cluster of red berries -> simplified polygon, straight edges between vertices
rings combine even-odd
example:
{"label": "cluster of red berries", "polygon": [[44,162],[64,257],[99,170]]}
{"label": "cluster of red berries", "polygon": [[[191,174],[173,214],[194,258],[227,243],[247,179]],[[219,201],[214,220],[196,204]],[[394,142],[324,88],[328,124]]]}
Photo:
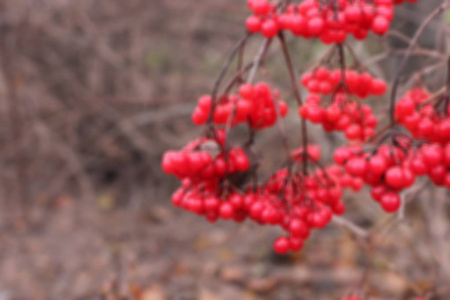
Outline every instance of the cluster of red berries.
{"label": "cluster of red berries", "polygon": [[426,175],[438,186],[444,186],[450,189],[450,146],[449,142],[450,136],[450,118],[448,117],[450,110],[448,105],[443,98],[437,98],[437,103],[429,102],[430,96],[428,92],[420,88],[414,88],[406,93],[397,103],[395,109],[395,116],[399,124],[405,126],[415,138],[423,140],[424,144],[412,155],[409,164],[411,171],[418,176]]}
{"label": "cluster of red berries", "polygon": [[435,185],[440,186],[444,186],[450,189],[450,143],[446,143],[446,145],[436,144],[423,144],[411,157],[409,165],[412,172],[418,176],[424,175],[428,175]]}
{"label": "cluster of red berries", "polygon": [[223,178],[228,174],[245,171],[250,167],[250,162],[245,152],[240,147],[235,147],[225,152],[224,150],[225,138],[225,132],[221,130],[216,131],[217,138],[213,140],[202,138],[197,139],[191,142],[180,151],[168,151],[163,155],[162,162],[162,169],[168,174],[174,175],[180,179],[188,178],[191,182],[195,183],[207,181],[216,181]]}
{"label": "cluster of red berries", "polygon": [[442,98],[436,103],[427,103],[427,101],[430,97],[429,93],[420,88],[414,88],[406,93],[397,103],[395,109],[395,114],[398,124],[405,126],[415,138],[423,139],[432,143],[436,142],[438,143],[445,144],[450,138],[450,119],[448,116],[450,112],[450,106],[445,107],[445,103]]}
{"label": "cluster of red berries", "polygon": [[307,88],[310,93],[315,93],[327,95],[335,93],[339,91],[344,91],[349,94],[357,95],[358,97],[363,99],[371,95],[380,96],[386,92],[387,88],[385,81],[374,77],[369,73],[365,72],[361,73],[351,69],[346,69],[343,75],[341,69],[330,70],[324,67],[319,67],[311,72],[308,72],[303,75],[300,82]]}
{"label": "cluster of red berries", "polygon": [[309,38],[315,37],[320,38],[322,42],[326,44],[335,43],[342,43],[346,38],[348,34],[353,34],[355,38],[362,40],[366,38],[370,30],[377,34],[382,35],[386,33],[389,27],[393,17],[394,8],[392,0],[354,1],[345,0],[331,1],[305,0],[298,5],[292,4],[287,7],[286,12],[282,13],[277,12],[275,5],[266,0],[249,0],[248,5],[253,12],[253,15],[247,18],[246,25],[247,29],[253,33],[261,32],[266,38],[271,38],[277,35],[280,30],[290,30],[294,35]]}
{"label": "cluster of red berries", "polygon": [[[322,187],[326,175],[322,172],[315,174],[318,178],[311,176],[305,177],[304,191],[300,190],[300,184],[296,178],[296,175],[292,174],[292,181],[287,182],[288,170],[282,169],[275,174],[266,184],[254,190],[249,188],[245,193],[235,192],[229,192],[216,185],[194,185],[188,181],[183,181],[183,186],[174,193],[172,197],[173,204],[186,210],[206,217],[210,222],[214,222],[218,219],[231,220],[242,223],[247,217],[262,225],[280,225],[288,234],[279,238],[274,243],[274,248],[277,253],[283,254],[289,251],[299,251],[302,247],[304,240],[308,238],[311,229],[324,227],[331,220],[332,214],[342,214],[345,209],[344,205],[340,200],[342,192],[338,186],[330,182]],[[299,185],[294,187],[294,181]]]}
{"label": "cluster of red berries", "polygon": [[[379,96],[385,93],[387,88],[386,83],[382,80],[375,78],[368,73],[359,73],[351,69],[346,69],[343,73],[341,69],[331,70],[324,67],[319,67],[313,71],[304,74],[301,79],[301,83],[306,87],[311,94],[307,97],[305,105],[299,109],[299,115],[315,124],[322,124],[323,128],[328,132],[335,131],[343,131],[349,140],[357,140],[364,141],[374,135],[374,132],[378,122],[370,106],[361,105],[356,101],[352,101],[351,95],[355,95],[363,99],[372,95]],[[321,104],[322,99],[318,94],[331,95],[332,99],[331,104],[325,105]]]}
{"label": "cluster of red berries", "polygon": [[[231,186],[225,186],[223,178],[231,173],[246,170],[250,167],[244,152],[238,147],[229,152],[227,161],[222,159],[224,153],[219,153],[214,160],[208,152],[195,150],[210,140],[200,139],[190,143],[184,150],[177,152],[168,152],[164,155],[162,166],[167,173],[173,174],[182,179],[182,185],[172,196],[172,203],[176,206],[205,217],[211,222],[221,219],[243,222],[247,217],[262,225],[277,225],[283,228],[287,234],[277,239],[274,243],[274,248],[277,253],[283,254],[290,250],[297,251],[301,249],[304,241],[309,235],[311,229],[325,227],[331,219],[333,214],[340,215],[344,213],[345,207],[341,200],[342,190],[339,184],[339,179],[342,172],[338,167],[323,169],[317,169],[310,174],[305,174],[301,171],[296,169],[304,154],[303,148],[294,150],[292,154],[294,165],[293,170],[281,169],[260,186],[249,187],[243,192]],[[311,144],[306,150],[309,163],[317,162],[320,157],[320,148]],[[202,169],[192,166],[198,162],[192,158],[194,153],[203,156],[208,156],[208,164],[201,160]],[[237,162],[241,159],[245,160],[245,164]],[[209,167],[211,171],[205,172]]]}
{"label": "cluster of red berries", "polygon": [[394,212],[398,210],[401,204],[401,200],[398,194],[402,190],[407,188],[413,185],[415,181],[414,173],[410,170],[408,157],[404,147],[382,145],[372,152],[364,152],[360,146],[355,146],[343,147],[336,150],[334,154],[334,158],[337,164],[344,166],[348,174],[355,177],[361,178],[367,185],[372,186],[371,194],[374,200],[380,203],[381,207],[387,212]]}
{"label": "cluster of red berries", "polygon": [[305,175],[300,172],[290,174],[288,170],[283,169],[274,174],[265,185],[263,197],[266,201],[253,206],[251,212],[251,216],[257,221],[264,224],[268,223],[265,219],[265,214],[274,216],[269,218],[269,224],[278,224],[287,232],[286,236],[279,237],[274,243],[274,248],[277,253],[283,254],[289,251],[299,251],[304,240],[308,237],[311,229],[325,227],[330,221],[333,215],[340,215],[344,213],[345,207],[341,199],[342,193],[342,189],[339,185],[334,175],[325,170],[318,169],[310,175]]}
{"label": "cluster of red berries", "polygon": [[191,142],[180,151],[169,151],[164,154],[162,161],[162,168],[166,173],[174,175],[180,179],[182,184],[180,188],[172,195],[172,203],[176,206],[181,207],[186,210],[200,215],[204,215],[209,221],[214,221],[219,218],[228,219],[232,218],[236,221],[243,221],[247,215],[243,205],[243,197],[239,192],[224,187],[224,183],[225,179],[237,173],[242,173],[248,170],[250,166],[250,161],[243,149],[239,147],[234,147],[228,150],[225,149],[225,134],[224,130],[217,130],[214,134],[214,139],[202,138],[197,139]]}
{"label": "cluster of red berries", "polygon": [[[253,129],[261,129],[272,126],[277,122],[277,108],[282,118],[288,113],[288,107],[285,102],[280,100],[279,92],[271,89],[268,84],[262,82],[254,85],[247,83],[240,86],[238,94],[234,94],[226,95],[220,98],[215,108],[213,115],[213,122],[218,125],[224,125],[231,121],[232,126],[242,123],[248,122]],[[211,112],[212,106],[212,98],[208,94],[199,98],[197,106],[192,115],[192,122],[197,125],[202,125],[206,123]]]}
{"label": "cluster of red berries", "polygon": [[176,206],[205,217],[208,221],[213,222],[217,221],[220,218],[226,220],[232,219],[236,222],[241,222],[247,219],[249,208],[257,198],[252,196],[252,194],[243,194],[237,191],[234,192],[227,189],[221,188],[219,184],[203,185],[194,185],[189,180],[183,181],[183,185],[172,195],[172,203]]}
{"label": "cluster of red berries", "polygon": [[342,166],[334,164],[326,168],[327,171],[329,175],[333,177],[343,189],[346,188],[350,189],[356,192],[360,191],[362,188],[364,184],[364,182],[361,178],[353,176],[347,173],[345,169]]}
{"label": "cluster of red berries", "polygon": [[[398,192],[413,185],[416,176],[428,175],[436,184],[450,187],[450,125],[449,112],[445,106],[444,113],[439,113],[438,106],[425,103],[429,96],[424,90],[416,89],[411,91],[396,104],[396,119],[416,136],[429,142],[414,150],[412,141],[400,135],[392,136],[393,146],[377,146],[374,151],[368,152],[360,146],[349,146],[340,148],[334,152],[335,165],[324,168],[319,165],[321,151],[318,146],[312,145],[288,153],[288,164],[262,183],[256,180],[256,165],[241,147],[228,147],[226,131],[213,129],[215,125],[226,125],[235,126],[244,122],[255,131],[272,126],[288,113],[288,106],[280,98],[279,92],[263,82],[255,84],[245,83],[239,86],[238,92],[229,94],[228,90],[220,97],[207,95],[200,97],[191,118],[195,125],[208,124],[207,136],[195,140],[179,151],[168,151],[163,156],[162,167],[165,172],[180,178],[181,186],[172,196],[172,204],[204,217],[211,222],[221,219],[239,222],[249,219],[261,225],[272,225],[282,227],[284,234],[276,239],[273,245],[276,252],[280,254],[300,250],[313,229],[324,228],[334,216],[345,213],[345,206],[342,200],[343,189],[348,187],[358,192],[364,184],[371,186],[371,195],[386,212],[396,212],[402,203]],[[296,4],[282,2],[277,5],[269,0],[248,0],[248,5],[253,12],[246,22],[247,30],[253,33],[261,33],[267,38],[272,38],[283,30],[291,31],[294,35],[306,38],[318,38],[324,43],[343,43],[350,33],[357,39],[365,39],[370,31],[380,35],[387,32],[393,17],[394,5],[419,0],[303,0]],[[342,62],[341,69],[330,69],[320,67],[303,75],[301,82],[310,93],[299,110],[299,116],[315,124],[321,124],[325,131],[341,131],[351,141],[365,141],[374,135],[378,121],[370,106],[360,104],[359,99],[383,95],[387,89],[386,83],[366,72],[359,72],[347,68]],[[252,183],[247,185],[245,180],[249,175],[254,176]],[[349,296],[342,300],[359,300],[358,296]]]}
{"label": "cluster of red berries", "polygon": [[366,105],[361,105],[357,102],[350,102],[350,101],[345,94],[340,92],[335,95],[332,104],[327,106],[321,105],[322,100],[317,94],[312,94],[307,97],[304,105],[298,109],[300,116],[315,124],[321,124],[326,132],[336,131],[341,131],[345,133],[347,139],[364,141],[373,136],[378,122],[371,107]]}

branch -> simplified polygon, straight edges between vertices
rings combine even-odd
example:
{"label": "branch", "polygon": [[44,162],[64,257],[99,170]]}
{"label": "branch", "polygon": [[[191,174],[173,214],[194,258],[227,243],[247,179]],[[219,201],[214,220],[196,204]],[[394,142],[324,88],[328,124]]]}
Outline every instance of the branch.
{"label": "branch", "polygon": [[247,80],[247,82],[252,83],[255,77],[257,69],[258,69],[262,62],[263,58],[267,52],[268,49],[271,43],[272,39],[266,39],[260,47],[259,50],[252,63],[252,68],[249,73]]}
{"label": "branch", "polygon": [[284,56],[288,69],[291,82],[295,97],[299,107],[302,106],[303,102],[297,84],[297,79],[293,66],[292,60],[290,55],[289,52],[284,34],[281,30],[278,36],[281,43]]}
{"label": "branch", "polygon": [[334,216],[332,220],[333,223],[343,228],[344,228],[352,233],[356,236],[362,239],[366,239],[369,235],[368,231],[349,220],[342,217],[336,216]]}

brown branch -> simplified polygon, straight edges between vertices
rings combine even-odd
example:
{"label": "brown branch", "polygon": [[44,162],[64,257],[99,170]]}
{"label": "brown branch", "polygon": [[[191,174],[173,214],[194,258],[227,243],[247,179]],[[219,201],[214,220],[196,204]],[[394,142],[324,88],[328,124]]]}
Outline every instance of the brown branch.
{"label": "brown branch", "polygon": [[256,75],[257,70],[260,66],[263,60],[263,59],[267,52],[271,44],[272,40],[273,39],[266,39],[262,44],[259,49],[257,54],[254,59],[252,63],[252,66],[247,79],[247,82],[252,83]]}
{"label": "brown branch", "polygon": [[337,216],[334,216],[332,220],[333,223],[347,230],[352,233],[356,236],[362,239],[366,239],[369,235],[368,231],[349,220],[345,218]]}
{"label": "brown branch", "polygon": [[281,30],[278,36],[282,46],[283,53],[287,67],[288,67],[289,74],[292,87],[297,103],[299,107],[303,104],[302,98],[298,88],[297,77],[294,70],[292,61],[286,41],[284,34]]}

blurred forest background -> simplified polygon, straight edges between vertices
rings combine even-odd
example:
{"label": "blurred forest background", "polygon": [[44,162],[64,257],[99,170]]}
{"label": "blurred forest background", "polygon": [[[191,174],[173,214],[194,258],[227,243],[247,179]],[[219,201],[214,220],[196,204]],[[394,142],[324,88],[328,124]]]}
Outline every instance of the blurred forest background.
{"label": "blurred forest background", "polygon": [[[223,299],[337,299],[370,283],[370,299],[409,299],[434,288],[448,300],[450,292],[439,288],[450,275],[448,204],[446,191],[426,189],[415,191],[418,201],[408,209],[406,221],[388,228],[380,238],[377,249],[368,249],[353,236],[333,225],[314,237],[300,254],[277,257],[272,251],[272,241],[278,235],[274,229],[219,223],[214,225],[171,207],[170,194],[176,187],[176,181],[160,171],[160,159],[164,150],[179,148],[202,132],[190,122],[190,113],[199,95],[209,92],[232,45],[243,35],[245,19],[249,13],[244,0],[126,0],[0,0],[0,300],[33,299],[145,300],[184,299],[216,300]],[[355,51],[375,74],[391,79],[398,59],[394,52],[408,44],[399,33],[383,39],[371,38],[367,44],[355,46]],[[348,218],[367,228],[390,219],[367,200],[367,192],[348,196]],[[397,11],[398,20],[394,28],[410,37],[425,15],[442,1],[424,0],[415,5],[405,5]],[[426,68],[439,63],[440,56],[428,53],[447,47],[439,29],[445,20],[438,20],[424,35],[421,44],[427,54],[414,60],[410,67]],[[301,41],[291,44],[299,74],[327,50],[318,42]],[[289,96],[287,74],[277,49],[272,49],[266,66],[285,97]],[[275,132],[268,131],[259,142],[270,162],[262,168],[267,173],[280,159],[276,146],[279,139]],[[313,128],[314,142],[322,145],[325,158],[341,140],[338,136],[328,137]],[[439,64],[427,77],[442,80],[443,69]],[[294,113],[287,120],[287,128],[294,131],[298,121]],[[261,40],[249,46],[248,53],[255,53]],[[386,103],[375,103],[382,113]],[[426,203],[432,198],[438,203]]]}

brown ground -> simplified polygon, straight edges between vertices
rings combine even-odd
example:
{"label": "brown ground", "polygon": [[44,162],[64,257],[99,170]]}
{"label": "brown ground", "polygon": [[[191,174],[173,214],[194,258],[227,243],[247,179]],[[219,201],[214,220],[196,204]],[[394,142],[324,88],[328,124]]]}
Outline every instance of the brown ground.
{"label": "brown ground", "polygon": [[[161,173],[159,162],[163,151],[180,147],[201,132],[190,124],[189,114],[197,96],[209,91],[229,49],[242,34],[242,22],[248,13],[244,1],[208,0],[74,0],[0,0],[0,57],[3,66],[0,75],[0,292],[0,300],[160,300],[185,299],[216,300],[225,299],[329,300],[365,290],[370,300],[409,300],[418,295],[436,295],[432,300],[449,300],[450,296],[447,284],[450,273],[449,205],[447,193],[428,188],[408,205],[405,220],[377,231],[370,247],[347,231],[334,225],[313,234],[301,253],[280,257],[272,252],[272,242],[281,232],[275,229],[246,223],[239,225],[221,222],[214,225],[171,206],[168,198],[177,181]],[[365,193],[345,197],[349,207],[346,217],[366,228],[375,228],[392,218],[381,212]],[[266,156],[263,172],[268,174],[281,160],[277,130],[269,130],[257,139]],[[299,71],[308,66],[325,49],[318,43],[301,41],[291,45]],[[276,53],[269,53],[268,69],[284,97],[289,98],[286,70]],[[323,146],[323,156],[330,157],[331,150],[341,141],[335,136],[330,138],[311,126],[313,141]],[[380,49],[380,40],[370,40],[369,46],[356,49],[364,62]],[[375,73],[389,77],[390,71],[381,64],[372,66]],[[296,118],[287,118],[287,132],[294,132],[298,126]],[[402,19],[410,21],[411,12],[403,9]],[[260,45],[258,41],[249,45],[250,53]]]}
{"label": "brown ground", "polygon": [[[95,203],[87,204],[68,197],[60,197],[48,211],[30,212],[31,225],[26,229],[23,222],[3,223],[0,245],[0,299],[130,299],[147,300],[170,299],[334,299],[351,292],[359,292],[363,282],[370,283],[369,292],[373,299],[409,299],[418,292],[427,290],[433,283],[435,268],[429,251],[432,246],[408,244],[416,239],[422,225],[420,219],[399,224],[382,234],[377,247],[371,259],[373,264],[368,281],[364,277],[367,264],[368,252],[349,234],[332,224],[324,231],[315,233],[301,253],[295,255],[277,256],[272,252],[271,244],[280,231],[251,224],[235,225],[222,222],[212,225],[201,219],[174,208],[164,201],[155,201],[150,208],[137,204],[124,208],[112,208],[110,200],[104,198]],[[411,259],[415,259],[417,264],[411,265]],[[11,217],[3,219],[11,221]]]}

